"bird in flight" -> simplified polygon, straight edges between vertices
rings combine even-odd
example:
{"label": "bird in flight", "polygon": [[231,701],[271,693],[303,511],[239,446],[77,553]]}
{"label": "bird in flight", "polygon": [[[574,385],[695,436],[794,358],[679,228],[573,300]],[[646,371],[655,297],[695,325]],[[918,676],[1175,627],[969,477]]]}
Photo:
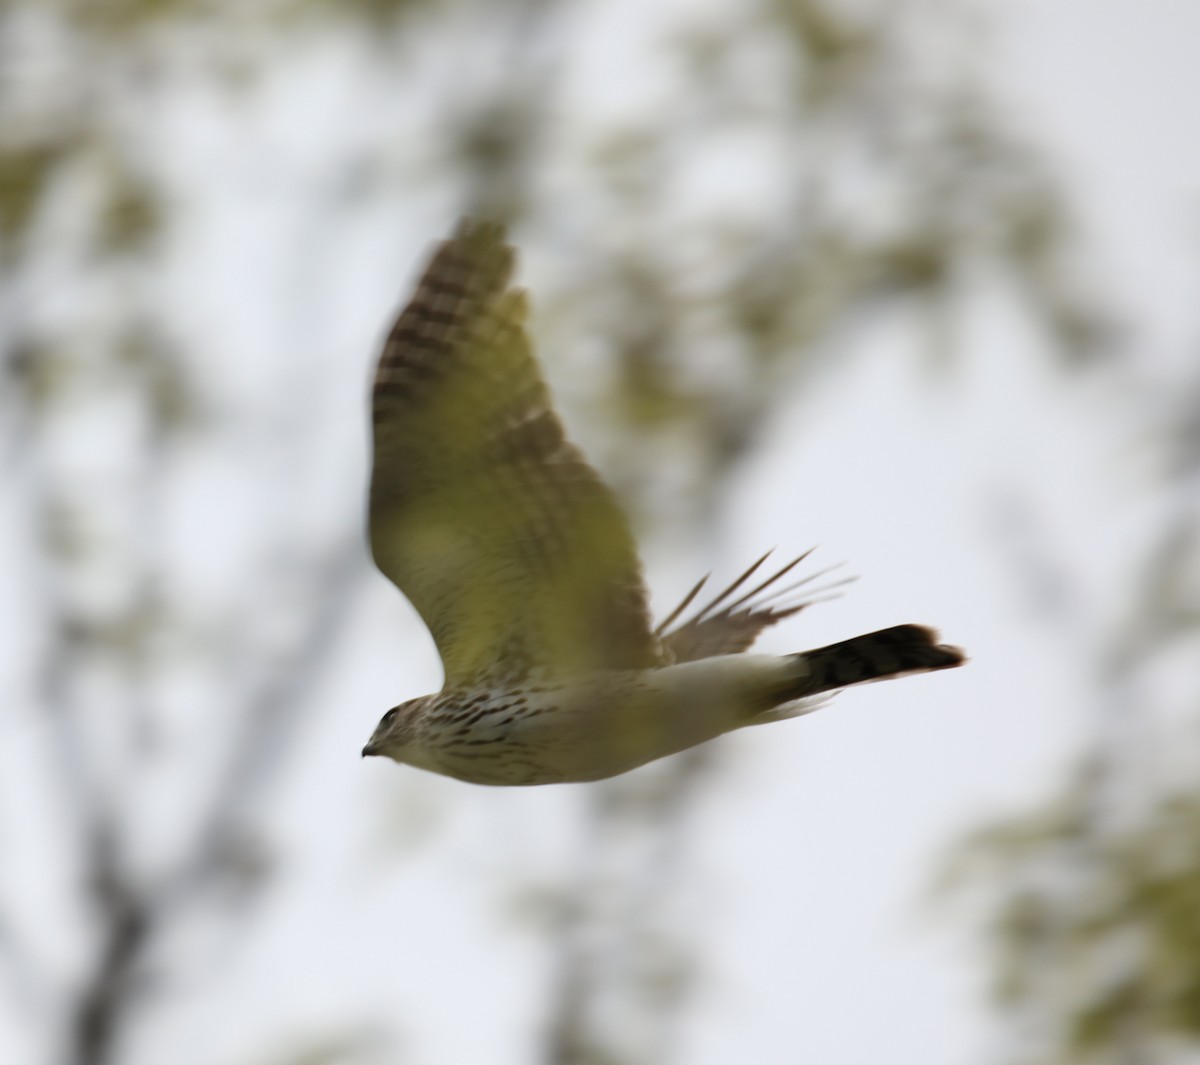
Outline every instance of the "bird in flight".
{"label": "bird in flight", "polygon": [[652,627],[641,568],[628,522],[612,492],[564,433],[526,334],[526,293],[511,286],[515,254],[496,225],[466,219],[435,252],[385,343],[373,384],[374,461],[369,494],[369,535],[375,564],[407,597],[431,631],[445,669],[442,691],[405,702],[386,712],[362,752],[478,784],[523,785],[594,781],[617,775],[738,728],[801,716],[821,704],[820,695],[855,684],[959,666],[965,657],[922,625],[900,625],[814,650],[780,656],[745,653],[762,631],[809,605],[786,598],[797,586],[780,583],[800,559],[753,583],[765,556],[691,618],[679,621],[702,588],[702,580],[662,624]]}

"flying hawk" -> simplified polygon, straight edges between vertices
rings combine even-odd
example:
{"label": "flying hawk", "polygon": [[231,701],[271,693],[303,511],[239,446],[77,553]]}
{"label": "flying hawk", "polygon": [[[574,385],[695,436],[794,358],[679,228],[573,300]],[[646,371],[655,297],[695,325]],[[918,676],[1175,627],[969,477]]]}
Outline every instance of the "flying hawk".
{"label": "flying hawk", "polygon": [[778,599],[793,563],[742,593],[764,558],[689,620],[675,624],[704,582],[657,629],[651,623],[639,560],[628,523],[612,492],[565,435],[525,333],[527,297],[510,284],[515,255],[498,226],[467,220],[436,251],[384,345],[373,386],[374,461],[369,500],[369,533],[375,564],[401,589],[429,627],[445,667],[442,692],[405,702],[386,712],[363,751],[473,783],[521,786],[608,778],[741,727],[799,716],[821,704],[814,695],[869,681],[959,666],[965,657],[920,625],[901,625],[812,651],[782,656],[744,654],[761,631],[808,605]]}

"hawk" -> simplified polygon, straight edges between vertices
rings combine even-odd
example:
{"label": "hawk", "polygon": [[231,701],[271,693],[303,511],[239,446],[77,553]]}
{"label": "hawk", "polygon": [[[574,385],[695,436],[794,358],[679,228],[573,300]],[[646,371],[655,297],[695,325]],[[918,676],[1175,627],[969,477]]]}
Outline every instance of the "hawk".
{"label": "hawk", "polygon": [[369,493],[369,536],[375,563],[403,592],[428,626],[445,668],[442,691],[402,703],[386,712],[362,752],[481,785],[525,785],[593,781],[614,776],[745,726],[797,717],[820,706],[822,694],[859,683],[959,666],[965,657],[922,625],[901,625],[810,651],[780,656],[745,654],[762,631],[811,603],[779,598],[797,587],[780,584],[799,559],[744,592],[766,555],[690,619],[677,624],[704,584],[703,579],[661,625],[652,626],[635,542],[617,499],[565,434],[529,344],[526,293],[511,286],[515,254],[497,225],[467,220],[437,249],[386,340],[373,384],[374,461]]}

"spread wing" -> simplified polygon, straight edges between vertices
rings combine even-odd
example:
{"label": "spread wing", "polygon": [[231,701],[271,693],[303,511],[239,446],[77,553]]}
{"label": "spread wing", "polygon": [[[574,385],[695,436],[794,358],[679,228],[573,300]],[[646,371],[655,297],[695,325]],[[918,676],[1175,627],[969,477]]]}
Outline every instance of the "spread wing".
{"label": "spread wing", "polygon": [[763,630],[823,599],[844,580],[809,588],[807,595],[799,600],[789,594],[811,585],[829,570],[812,574],[786,585],[779,585],[779,581],[809,556],[810,551],[793,560],[747,592],[727,603],[758,570],[772,553],[764,554],[715,598],[686,622],[670,628],[689,606],[707,582],[708,576],[701,579],[655,631],[662,638],[664,653],[675,663],[723,655],[740,653],[749,649]]}
{"label": "spread wing", "polygon": [[562,676],[600,668],[644,668],[661,662],[658,640],[652,632],[636,548],[625,517],[612,494],[565,435],[525,335],[525,293],[509,286],[515,258],[499,227],[465,220],[452,238],[439,247],[385,343],[373,387],[374,462],[370,488],[369,531],[375,564],[404,592],[431,631],[444,664],[447,686],[465,685],[496,674]]}

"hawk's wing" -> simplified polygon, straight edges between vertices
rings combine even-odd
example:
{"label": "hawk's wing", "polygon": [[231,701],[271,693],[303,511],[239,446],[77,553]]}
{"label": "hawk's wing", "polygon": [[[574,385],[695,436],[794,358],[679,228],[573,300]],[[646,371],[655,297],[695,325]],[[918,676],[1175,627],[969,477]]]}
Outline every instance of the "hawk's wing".
{"label": "hawk's wing", "polygon": [[806,552],[731,602],[725,602],[740,589],[770,556],[770,551],[761,557],[714,599],[687,621],[674,628],[669,628],[688,607],[709,579],[703,577],[655,631],[662,638],[665,655],[675,662],[693,661],[714,656],[740,653],[749,649],[763,630],[798,613],[844,582],[827,583],[812,589],[800,600],[790,597],[782,602],[778,600],[824,576],[828,570],[810,575],[781,587],[777,583],[812,552]]}
{"label": "hawk's wing", "polygon": [[560,676],[600,668],[643,668],[660,663],[658,640],[651,631],[640,565],[628,524],[612,493],[565,436],[525,334],[525,294],[509,286],[515,256],[498,226],[463,221],[453,237],[439,247],[385,343],[373,388],[374,462],[370,491],[369,532],[376,565],[405,593],[430,629],[444,663],[448,687],[504,672]]}

